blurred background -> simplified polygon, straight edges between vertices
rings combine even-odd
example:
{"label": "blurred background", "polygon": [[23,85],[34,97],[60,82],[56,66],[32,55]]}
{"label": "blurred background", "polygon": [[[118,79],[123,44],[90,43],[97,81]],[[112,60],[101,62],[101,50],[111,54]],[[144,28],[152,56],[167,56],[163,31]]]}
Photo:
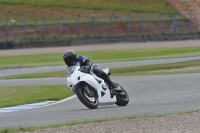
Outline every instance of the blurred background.
{"label": "blurred background", "polygon": [[0,19],[0,49],[11,48],[16,48],[50,46],[56,46],[79,45],[86,43],[118,42],[122,41],[141,42],[151,41],[176,40],[197,39],[200,37],[199,30],[199,22],[198,20],[199,8],[194,6],[198,6],[199,1],[193,1],[193,2],[185,0],[180,1],[164,0],[112,0],[108,1],[104,0],[76,0],[72,1],[68,0],[47,0],[43,1],[35,0],[31,1],[19,0],[0,0],[0,6],[1,10]]}

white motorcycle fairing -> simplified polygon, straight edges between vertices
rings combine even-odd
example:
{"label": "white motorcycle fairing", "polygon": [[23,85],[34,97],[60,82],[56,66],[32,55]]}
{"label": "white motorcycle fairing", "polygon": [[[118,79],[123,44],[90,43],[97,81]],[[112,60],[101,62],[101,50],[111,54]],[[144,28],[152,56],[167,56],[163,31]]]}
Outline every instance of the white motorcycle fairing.
{"label": "white motorcycle fairing", "polygon": [[[70,71],[71,71],[70,75],[67,78],[67,84],[70,89],[76,94],[76,89],[79,89],[76,87],[80,84],[78,83],[84,82],[88,84],[96,90],[98,95],[98,104],[101,105],[110,105],[115,104],[117,100],[116,101],[116,97],[114,94],[113,98],[111,98],[110,91],[106,84],[105,84],[104,80],[98,77],[94,74],[90,74],[84,73],[78,70],[81,68],[78,66],[70,66],[73,67]],[[107,69],[103,69],[105,73],[106,71],[107,75],[109,71],[108,67]]]}

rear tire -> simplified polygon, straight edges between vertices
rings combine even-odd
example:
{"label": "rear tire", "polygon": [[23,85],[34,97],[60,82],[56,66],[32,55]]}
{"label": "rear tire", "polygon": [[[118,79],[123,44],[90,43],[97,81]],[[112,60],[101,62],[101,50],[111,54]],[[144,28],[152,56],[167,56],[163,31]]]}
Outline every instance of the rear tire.
{"label": "rear tire", "polygon": [[127,93],[124,88],[119,85],[120,84],[115,83],[115,85],[119,86],[121,88],[122,92],[118,94],[116,94],[116,96],[117,102],[115,104],[119,106],[126,106],[129,102],[129,97]]}
{"label": "rear tire", "polygon": [[91,109],[96,109],[98,106],[98,99],[96,95],[94,94],[96,94],[96,90],[88,85],[87,84],[88,89],[93,92],[94,96],[90,97],[92,96],[87,95],[86,91],[84,90],[83,86],[79,86],[76,91],[76,94],[80,101],[87,107]]}

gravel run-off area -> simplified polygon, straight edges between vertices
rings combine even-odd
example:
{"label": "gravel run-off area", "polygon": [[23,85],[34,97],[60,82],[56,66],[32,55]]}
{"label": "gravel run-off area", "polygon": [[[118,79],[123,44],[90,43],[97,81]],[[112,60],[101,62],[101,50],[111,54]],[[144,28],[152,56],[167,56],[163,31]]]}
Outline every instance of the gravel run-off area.
{"label": "gravel run-off area", "polygon": [[[176,114],[167,116],[159,117],[154,117],[148,118],[148,117],[132,119],[128,119],[120,120],[95,123],[82,124],[70,126],[66,126],[55,128],[42,129],[33,131],[27,132],[26,133],[199,133],[200,131],[200,112],[192,112],[194,113],[184,114]],[[26,132],[18,132],[20,133],[24,133]]]}

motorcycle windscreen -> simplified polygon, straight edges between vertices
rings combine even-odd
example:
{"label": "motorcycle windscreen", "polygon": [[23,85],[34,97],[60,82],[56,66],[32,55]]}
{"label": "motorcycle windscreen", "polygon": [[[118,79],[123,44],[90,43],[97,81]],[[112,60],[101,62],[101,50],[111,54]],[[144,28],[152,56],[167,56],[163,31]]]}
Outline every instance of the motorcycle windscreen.
{"label": "motorcycle windscreen", "polygon": [[67,68],[67,71],[69,75],[73,74],[76,69],[78,69],[78,66],[71,66]]}

